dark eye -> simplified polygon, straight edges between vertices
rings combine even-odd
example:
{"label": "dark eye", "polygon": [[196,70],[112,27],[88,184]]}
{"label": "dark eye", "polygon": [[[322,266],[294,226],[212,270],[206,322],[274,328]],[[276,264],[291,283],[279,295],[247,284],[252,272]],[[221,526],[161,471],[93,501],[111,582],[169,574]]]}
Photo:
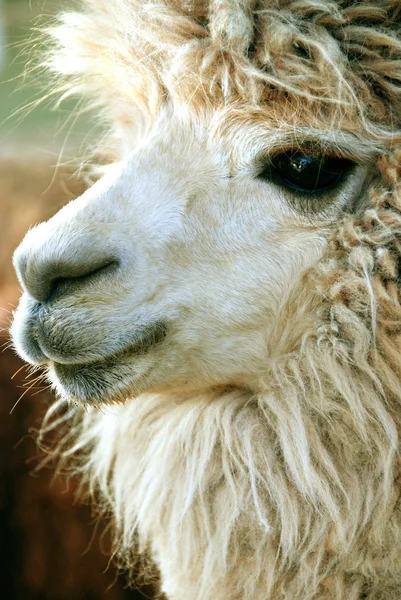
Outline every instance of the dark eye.
{"label": "dark eye", "polygon": [[290,189],[309,194],[316,193],[331,189],[341,182],[354,165],[353,162],[347,159],[322,155],[308,155],[297,152],[298,153],[283,153],[272,158],[269,167],[259,175],[263,178],[268,178]]}

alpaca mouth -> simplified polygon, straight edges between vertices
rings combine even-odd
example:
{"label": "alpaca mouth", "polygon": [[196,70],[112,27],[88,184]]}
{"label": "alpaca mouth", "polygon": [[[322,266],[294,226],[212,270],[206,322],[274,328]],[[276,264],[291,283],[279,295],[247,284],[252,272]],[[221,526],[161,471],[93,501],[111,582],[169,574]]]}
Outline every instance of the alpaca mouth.
{"label": "alpaca mouth", "polygon": [[28,295],[24,294],[14,315],[11,333],[16,350],[30,364],[44,367],[48,373],[48,378],[62,396],[78,402],[105,402],[123,398],[123,394],[136,393],[136,382],[146,381],[146,375],[154,364],[154,352],[167,336],[170,328],[166,319],[148,317],[144,322],[136,322],[133,318],[126,326],[123,335],[110,326],[106,328],[104,323],[100,323],[99,328],[89,327],[91,314],[72,320],[69,312],[66,318],[64,310],[53,310],[41,305]]}
{"label": "alpaca mouth", "polygon": [[34,365],[45,366],[52,364],[74,365],[78,366],[107,361],[112,358],[116,359],[134,355],[139,356],[143,355],[153,346],[164,340],[167,334],[167,321],[163,319],[149,315],[145,318],[136,319],[134,314],[125,324],[121,332],[116,328],[115,323],[104,320],[94,319],[93,310],[85,310],[73,315],[71,310],[62,306],[49,307],[39,303],[27,294],[23,294],[15,314],[11,328],[11,335],[16,349],[26,361]]}
{"label": "alpaca mouth", "polygon": [[138,366],[135,359],[143,357],[153,348],[163,342],[167,335],[168,329],[164,322],[157,321],[148,326],[132,344],[119,351],[99,360],[85,363],[65,364],[52,361],[48,368],[50,377],[63,396],[67,395],[70,399],[80,402],[101,403],[124,399],[124,397],[132,387],[132,381],[139,378],[144,379],[150,369],[142,364]]}

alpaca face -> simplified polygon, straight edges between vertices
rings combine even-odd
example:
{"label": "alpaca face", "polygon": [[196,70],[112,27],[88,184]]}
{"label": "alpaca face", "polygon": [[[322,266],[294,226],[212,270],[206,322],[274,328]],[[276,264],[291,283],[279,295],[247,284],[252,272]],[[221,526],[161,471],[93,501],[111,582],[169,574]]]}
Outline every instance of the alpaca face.
{"label": "alpaca face", "polygon": [[[62,396],[91,403],[122,399],[146,391],[199,388],[214,385],[252,385],[266,368],[267,362],[292,349],[276,342],[286,298],[297,290],[302,272],[321,257],[330,231],[344,211],[354,211],[363,202],[368,173],[369,153],[354,136],[343,133],[341,153],[351,161],[328,163],[335,172],[344,166],[344,173],[330,180],[327,189],[307,192],[285,179],[289,169],[302,170],[304,162],[316,155],[323,166],[324,156],[339,154],[339,147],[325,130],[302,136],[304,146],[291,153],[294,130],[284,131],[264,116],[247,125],[224,111],[192,124],[188,116],[166,113],[134,153],[129,153],[82,196],[59,211],[52,219],[30,230],[15,253],[15,267],[24,290],[11,331],[18,354],[31,363],[46,366],[52,382]],[[352,156],[364,156],[365,164],[354,164]],[[302,328],[294,314],[294,329]]]}

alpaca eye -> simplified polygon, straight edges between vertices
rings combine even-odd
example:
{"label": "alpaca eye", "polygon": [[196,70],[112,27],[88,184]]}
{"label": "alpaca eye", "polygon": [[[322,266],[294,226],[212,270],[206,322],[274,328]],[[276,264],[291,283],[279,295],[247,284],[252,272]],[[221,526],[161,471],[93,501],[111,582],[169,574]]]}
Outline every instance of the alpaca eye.
{"label": "alpaca eye", "polygon": [[319,193],[333,188],[343,180],[355,163],[347,159],[322,155],[308,155],[297,152],[295,153],[283,153],[272,158],[269,167],[259,175],[263,178],[268,178],[292,190],[308,194]]}

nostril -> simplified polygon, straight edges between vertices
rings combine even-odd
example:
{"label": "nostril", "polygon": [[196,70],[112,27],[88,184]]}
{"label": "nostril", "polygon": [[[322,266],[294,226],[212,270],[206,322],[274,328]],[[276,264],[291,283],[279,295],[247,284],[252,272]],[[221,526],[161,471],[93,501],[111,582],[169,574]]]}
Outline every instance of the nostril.
{"label": "nostril", "polygon": [[120,266],[120,260],[113,259],[98,267],[79,275],[57,276],[52,279],[49,279],[46,289],[46,298],[40,302],[50,302],[60,297],[71,293],[78,288],[86,285],[98,278],[109,275],[111,276],[113,272],[117,271]]}
{"label": "nostril", "polygon": [[14,264],[20,283],[29,294],[40,303],[45,303],[54,298],[71,292],[79,286],[97,278],[117,270],[120,265],[120,260],[114,256],[104,255],[93,256],[88,253],[81,252],[79,257],[73,258],[53,257],[47,257],[34,252],[23,252],[17,249],[14,258]]}

